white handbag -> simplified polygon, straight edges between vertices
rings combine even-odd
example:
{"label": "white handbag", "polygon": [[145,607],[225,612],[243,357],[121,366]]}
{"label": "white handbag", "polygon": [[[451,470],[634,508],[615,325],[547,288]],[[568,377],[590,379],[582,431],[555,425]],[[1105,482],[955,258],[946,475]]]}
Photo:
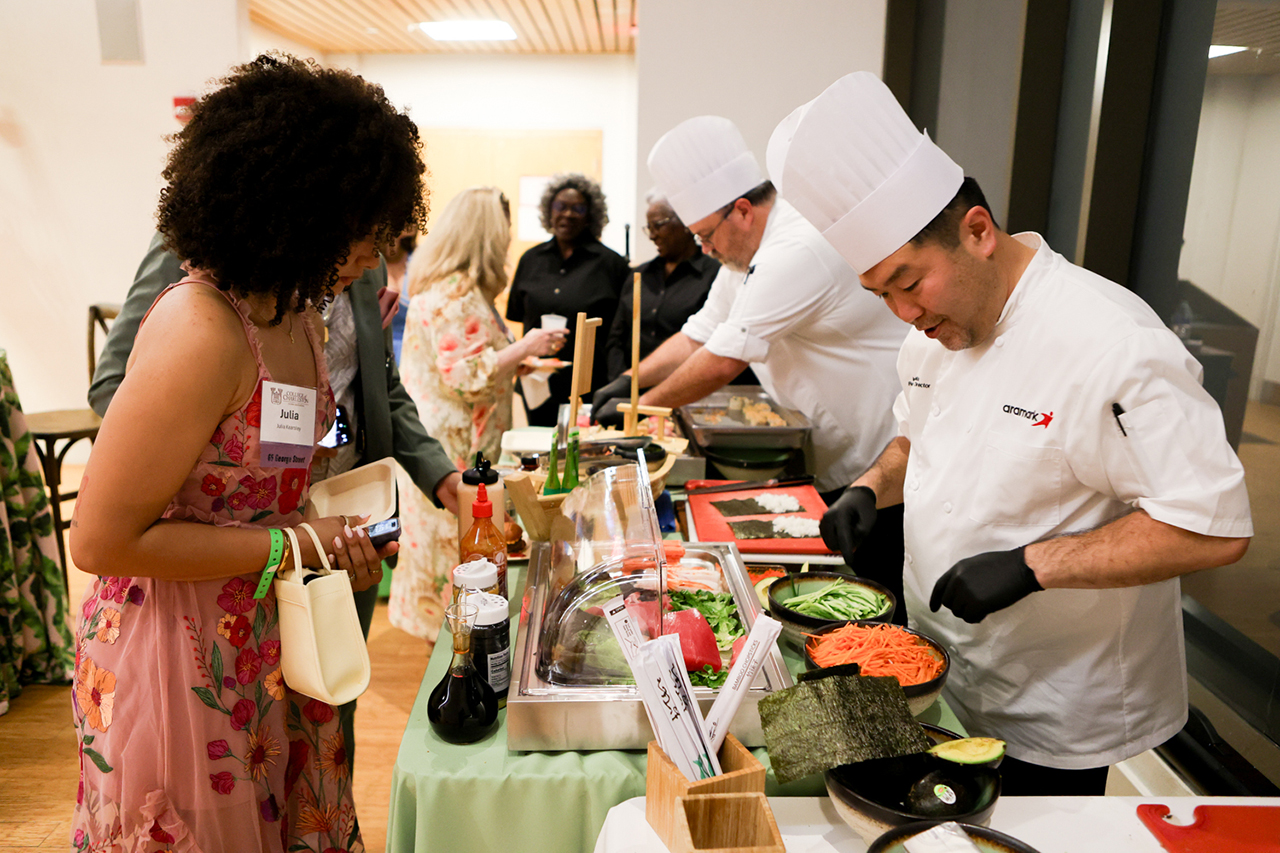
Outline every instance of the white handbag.
{"label": "white handbag", "polygon": [[[292,529],[284,528],[292,546],[293,565],[277,573],[274,585],[277,601],[281,648],[281,668],[285,682],[294,691],[336,706],[355,700],[368,688],[371,673],[368,652],[356,609],[349,578],[346,572],[303,568],[296,535]],[[325,553],[318,538],[307,523],[303,525],[321,555]]]}

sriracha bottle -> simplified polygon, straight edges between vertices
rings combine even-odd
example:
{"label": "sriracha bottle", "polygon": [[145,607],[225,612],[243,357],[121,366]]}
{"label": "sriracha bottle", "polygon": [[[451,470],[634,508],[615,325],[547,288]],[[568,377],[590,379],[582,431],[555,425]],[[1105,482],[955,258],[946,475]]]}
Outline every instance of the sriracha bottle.
{"label": "sriracha bottle", "polygon": [[466,563],[478,558],[485,558],[498,567],[498,578],[499,594],[508,599],[506,542],[504,535],[493,523],[493,506],[488,497],[484,482],[477,485],[477,496],[472,508],[473,524],[460,541],[460,563]]}

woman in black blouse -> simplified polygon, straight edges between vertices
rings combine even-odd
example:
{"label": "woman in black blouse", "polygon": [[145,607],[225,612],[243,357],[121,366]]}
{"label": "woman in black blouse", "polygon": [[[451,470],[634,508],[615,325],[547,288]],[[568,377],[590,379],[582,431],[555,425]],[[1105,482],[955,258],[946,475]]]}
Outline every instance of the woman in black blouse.
{"label": "woman in black blouse", "polygon": [[[630,276],[627,260],[598,241],[608,219],[606,202],[598,184],[579,173],[554,175],[541,199],[541,225],[553,234],[552,239],[525,252],[516,267],[505,317],[528,328],[539,328],[544,314],[558,314],[567,318],[570,332],[561,357],[573,358],[576,320],[579,311],[608,322],[615,316],[621,288]],[[568,401],[572,374],[567,368],[550,375],[550,400],[527,412],[530,425],[554,426],[559,405]],[[608,381],[604,334],[598,334],[593,360],[593,389]]]}

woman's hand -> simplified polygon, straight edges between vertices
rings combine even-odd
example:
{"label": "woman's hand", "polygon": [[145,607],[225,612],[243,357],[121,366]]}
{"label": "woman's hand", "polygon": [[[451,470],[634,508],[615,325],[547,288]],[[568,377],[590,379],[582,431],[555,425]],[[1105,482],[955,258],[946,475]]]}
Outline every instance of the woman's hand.
{"label": "woman's hand", "polygon": [[546,357],[554,355],[562,349],[568,334],[567,329],[548,330],[539,328],[526,331],[520,342],[525,349],[524,356]]}
{"label": "woman's hand", "polygon": [[298,531],[303,564],[312,567],[327,566],[336,571],[344,571],[350,576],[353,590],[358,592],[380,583],[382,576],[382,559],[396,553],[399,548],[398,542],[392,541],[380,549],[375,549],[362,526],[370,520],[367,516],[336,516],[323,518],[311,523],[324,548],[324,553],[316,556],[311,538],[302,531]]}

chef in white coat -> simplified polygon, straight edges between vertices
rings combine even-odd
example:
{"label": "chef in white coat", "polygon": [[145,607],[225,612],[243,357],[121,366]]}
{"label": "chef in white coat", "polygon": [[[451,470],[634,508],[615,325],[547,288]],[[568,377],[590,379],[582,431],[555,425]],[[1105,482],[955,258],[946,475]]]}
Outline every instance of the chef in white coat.
{"label": "chef in white coat", "polygon": [[1107,767],[1176,735],[1188,716],[1178,576],[1239,560],[1253,532],[1242,467],[1228,444],[1219,408],[1199,384],[1201,368],[1149,307],[1130,291],[1068,262],[1035,233],[1010,235],[998,229],[976,183],[915,127],[880,80],[864,71],[841,79],[781,126],[775,179],[796,208],[818,228],[889,310],[913,327],[898,357],[897,435],[822,520],[828,541],[850,551],[884,508],[905,501],[905,596],[913,624],[950,647],[953,664],[944,695],[970,733],[1005,738],[1009,757],[1002,767],[1006,792],[1039,795],[1104,793]]}
{"label": "chef in white coat", "polygon": [[[891,406],[898,389],[893,365],[906,330],[887,316],[832,247],[789,205],[778,198],[733,121],[714,115],[687,119],[663,136],[651,150],[647,164],[659,190],[712,256],[724,264],[702,308],[640,365],[641,404],[674,407],[691,403],[724,386],[750,364],[768,394],[781,405],[804,413],[814,425],[816,483],[820,492],[842,488],[872,461],[896,430]],[[616,403],[630,395],[630,371],[595,395],[596,418],[602,422],[617,420]]]}

